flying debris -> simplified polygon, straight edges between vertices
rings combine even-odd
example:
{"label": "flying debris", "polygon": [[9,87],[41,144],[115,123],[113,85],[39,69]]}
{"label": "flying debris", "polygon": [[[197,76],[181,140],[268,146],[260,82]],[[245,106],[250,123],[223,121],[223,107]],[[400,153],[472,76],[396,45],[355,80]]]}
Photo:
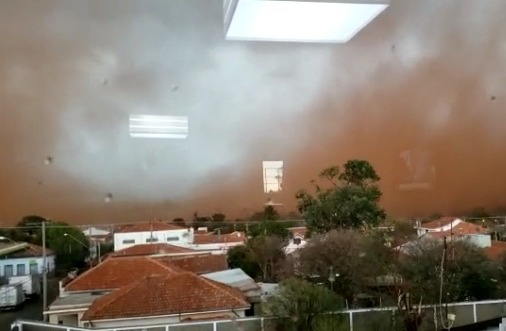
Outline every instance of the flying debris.
{"label": "flying debris", "polygon": [[104,200],[107,204],[108,203],[112,202],[113,198],[113,197],[112,193],[109,193],[105,196]]}
{"label": "flying debris", "polygon": [[179,86],[175,84],[171,86],[171,90],[173,91],[177,91],[179,88]]}
{"label": "flying debris", "polygon": [[496,100],[496,96],[494,94],[492,97],[491,95],[491,100]]}
{"label": "flying debris", "polygon": [[284,204],[280,203],[279,203],[272,201],[272,198],[268,198],[266,203],[263,205],[268,206],[281,206]]}
{"label": "flying debris", "polygon": [[49,156],[44,160],[44,163],[47,165],[51,165],[53,162],[53,157]]}
{"label": "flying debris", "polygon": [[396,46],[394,43],[391,47],[391,51],[394,52],[396,51]]}

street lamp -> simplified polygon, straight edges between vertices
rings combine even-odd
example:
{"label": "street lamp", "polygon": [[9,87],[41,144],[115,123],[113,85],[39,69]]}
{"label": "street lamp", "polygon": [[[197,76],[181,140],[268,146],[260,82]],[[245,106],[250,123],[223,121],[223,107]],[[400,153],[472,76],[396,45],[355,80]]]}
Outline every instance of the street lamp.
{"label": "street lamp", "polygon": [[339,274],[334,272],[334,269],[332,265],[329,269],[330,269],[329,277],[328,278],[329,283],[330,281],[331,287],[331,291],[334,291],[334,287],[333,285],[336,280],[337,277],[339,277]]}

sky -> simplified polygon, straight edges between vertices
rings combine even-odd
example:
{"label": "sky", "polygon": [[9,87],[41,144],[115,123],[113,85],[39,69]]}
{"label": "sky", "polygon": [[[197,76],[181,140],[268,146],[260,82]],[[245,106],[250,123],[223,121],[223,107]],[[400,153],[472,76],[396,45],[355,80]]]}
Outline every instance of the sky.
{"label": "sky", "polygon": [[[504,141],[506,134],[506,75],[506,24],[501,13],[506,12],[506,2],[499,0],[478,1],[464,0],[393,0],[391,6],[348,44],[314,44],[235,42],[223,40],[221,0],[37,0],[7,0],[0,2],[0,146],[3,156],[0,166],[0,222],[7,225],[32,214],[79,224],[149,220],[153,217],[167,219],[220,212],[237,218],[261,209],[268,197],[263,191],[262,160],[283,161],[283,192],[273,197],[284,213],[295,210],[295,191],[309,187],[309,183],[323,168],[355,158],[369,160],[379,173],[384,194],[382,204],[391,216],[410,217],[434,213],[457,214],[480,206],[495,210],[505,205],[506,181],[502,174],[506,164]],[[190,126],[187,140],[132,140],[128,134],[128,115],[144,113],[188,117]],[[424,164],[434,171],[431,189],[399,190],[405,179],[401,153],[412,150],[412,155],[428,155]]]}

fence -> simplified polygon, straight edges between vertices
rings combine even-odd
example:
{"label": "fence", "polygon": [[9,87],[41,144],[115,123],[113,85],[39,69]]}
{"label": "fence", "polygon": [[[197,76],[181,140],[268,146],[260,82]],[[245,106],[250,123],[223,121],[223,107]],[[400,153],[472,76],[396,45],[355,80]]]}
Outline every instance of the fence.
{"label": "fence", "polygon": [[[263,317],[241,319],[182,323],[178,324],[147,326],[143,327],[137,326],[116,328],[100,329],[102,331],[273,331],[276,324],[276,319]],[[339,312],[334,315],[339,317],[339,330],[350,331],[374,330],[379,331],[393,329],[393,324],[397,323],[394,317],[397,309],[393,307],[385,308],[358,309]],[[449,314],[455,314],[454,327],[476,323],[506,316],[506,300],[493,300],[489,301],[467,302],[448,304],[447,310]],[[48,324],[39,322],[19,320],[12,325],[13,330],[22,331],[87,331],[91,329]],[[441,328],[440,311],[438,307],[430,306],[422,306],[425,316],[424,324],[433,325],[430,329],[436,330]],[[441,309],[446,310],[446,306]]]}

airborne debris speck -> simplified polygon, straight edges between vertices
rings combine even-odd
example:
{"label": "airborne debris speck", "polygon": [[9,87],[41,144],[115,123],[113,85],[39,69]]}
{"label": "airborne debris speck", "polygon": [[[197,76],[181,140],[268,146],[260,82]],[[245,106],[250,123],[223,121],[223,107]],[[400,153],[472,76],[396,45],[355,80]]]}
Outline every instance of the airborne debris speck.
{"label": "airborne debris speck", "polygon": [[49,156],[44,160],[44,163],[47,165],[51,165],[53,162],[53,157]]}

